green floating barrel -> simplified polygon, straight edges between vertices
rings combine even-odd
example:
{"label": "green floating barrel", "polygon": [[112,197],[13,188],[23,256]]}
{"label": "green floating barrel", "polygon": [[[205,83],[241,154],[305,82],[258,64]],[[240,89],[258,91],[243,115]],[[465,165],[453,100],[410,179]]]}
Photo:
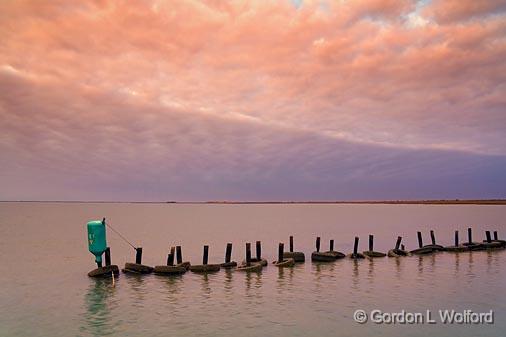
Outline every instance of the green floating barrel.
{"label": "green floating barrel", "polygon": [[97,264],[101,264],[102,260],[102,255],[105,251],[107,247],[106,238],[106,234],[105,221],[100,221],[91,221],[87,223],[88,237],[88,246],[91,253],[95,255],[95,260]]}

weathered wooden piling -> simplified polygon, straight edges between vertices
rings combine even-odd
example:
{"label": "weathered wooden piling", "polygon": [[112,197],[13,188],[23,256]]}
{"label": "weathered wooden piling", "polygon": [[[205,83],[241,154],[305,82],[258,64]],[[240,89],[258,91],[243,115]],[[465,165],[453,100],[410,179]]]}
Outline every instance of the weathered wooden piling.
{"label": "weathered wooden piling", "polygon": [[260,263],[264,266],[267,266],[268,264],[267,260],[262,258],[261,253],[261,241],[256,241],[256,257],[251,259],[251,262],[256,263]]}
{"label": "weathered wooden piling", "polygon": [[305,262],[305,254],[302,252],[294,252],[294,240],[293,236],[291,236],[289,237],[290,247],[290,251],[288,252],[284,252],[284,259],[293,258],[295,262]]}
{"label": "weathered wooden piling", "polygon": [[142,254],[143,250],[142,247],[138,247],[134,250],[136,250],[136,258],[135,263],[140,265],[141,263],[142,265]]}
{"label": "weathered wooden piling", "polygon": [[330,251],[328,252],[320,252],[321,244],[321,238],[317,236],[316,241],[316,251],[313,252],[311,256],[312,261],[317,262],[331,262],[336,260],[335,256]]}
{"label": "weathered wooden piling", "polygon": [[208,263],[208,254],[209,246],[207,245],[204,246],[203,257],[203,265],[207,265]]}
{"label": "weathered wooden piling", "polygon": [[232,245],[232,243],[227,243],[225,258],[225,263],[230,263],[231,261]]}
{"label": "weathered wooden piling", "polygon": [[422,233],[419,231],[418,230],[417,235],[419,248],[411,251],[410,253],[419,255],[424,254],[428,254],[433,252],[434,250],[430,247],[424,247],[423,244]]}
{"label": "weathered wooden piling", "polygon": [[440,251],[444,250],[444,247],[436,244],[435,234],[433,230],[430,230],[431,244],[432,245],[425,245],[424,248],[430,248],[434,250],[435,251]]}
{"label": "weathered wooden piling", "polygon": [[182,247],[180,246],[176,246],[176,252],[177,264],[178,266],[182,266],[186,268],[188,270],[191,265],[189,261],[183,262],[182,249]]}
{"label": "weathered wooden piling", "polygon": [[174,263],[176,252],[176,247],[171,246],[169,254],[168,253],[167,258],[166,265],[162,265],[156,266],[154,267],[153,272],[158,275],[163,275],[167,276],[174,275],[179,275],[184,274],[187,270],[186,266],[182,264],[174,265]]}
{"label": "weathered wooden piling", "polygon": [[174,265],[175,251],[175,247],[171,247],[168,260],[167,263],[167,265],[172,266]]}
{"label": "weathered wooden piling", "polygon": [[221,267],[226,269],[235,267],[237,266],[237,262],[233,261],[231,261],[232,247],[232,243],[227,243],[225,257],[225,262],[221,264]]}
{"label": "weathered wooden piling", "polygon": [[154,268],[150,266],[144,265],[142,263],[142,254],[143,250],[142,247],[137,247],[135,248],[136,254],[135,259],[135,263],[128,263],[130,262],[125,263],[125,267],[122,271],[125,273],[138,274],[148,274],[152,272]]}
{"label": "weathered wooden piling", "polygon": [[486,240],[481,244],[487,249],[499,249],[504,248],[504,247],[506,243],[504,243],[498,240],[492,240],[490,231],[486,231]]}
{"label": "weathered wooden piling", "polygon": [[401,236],[398,236],[395,247],[396,250],[399,250],[402,238]]}
{"label": "weathered wooden piling", "polygon": [[501,247],[506,247],[506,241],[504,240],[500,240],[498,239],[498,235],[497,231],[495,231],[493,232],[494,238],[494,240],[492,241],[500,243]]}
{"label": "weathered wooden piling", "polygon": [[279,243],[278,250],[278,260],[273,262],[273,264],[279,267],[286,267],[293,266],[295,261],[291,258],[285,259],[284,256],[284,243]]}
{"label": "weathered wooden piling", "polygon": [[111,264],[111,260],[110,247],[107,247],[105,251],[105,264],[106,266],[110,266]]}
{"label": "weathered wooden piling", "polygon": [[220,269],[220,264],[208,264],[209,249],[209,245],[204,245],[203,252],[203,263],[200,265],[191,265],[189,269],[190,269],[191,272],[198,273],[205,273],[218,272]]}
{"label": "weathered wooden piling", "polygon": [[374,235],[370,234],[369,237],[369,250],[367,251],[362,252],[362,254],[370,258],[385,257],[386,255],[385,253],[374,251]]}
{"label": "weathered wooden piling", "polygon": [[408,254],[409,253],[404,250],[404,245],[402,245],[402,249],[400,249],[401,245],[402,237],[400,236],[399,235],[396,241],[395,247],[394,249],[390,249],[387,254],[389,258],[390,257],[396,257],[407,256]]}
{"label": "weathered wooden piling", "polygon": [[182,247],[180,246],[176,246],[177,258],[177,264],[181,264],[183,263],[182,252]]}
{"label": "weathered wooden piling", "polygon": [[469,247],[464,245],[460,245],[459,240],[459,231],[457,230],[455,230],[454,239],[454,246],[449,246],[445,247],[444,251],[455,252],[459,252],[468,251],[469,249]]}
{"label": "weathered wooden piling", "polygon": [[246,266],[250,266],[251,264],[251,245],[250,243],[246,243]]}
{"label": "weathered wooden piling", "polygon": [[238,266],[236,270],[240,271],[253,272],[260,272],[263,267],[264,266],[260,263],[252,263],[251,254],[251,245],[250,243],[246,243],[246,258],[240,266]]}
{"label": "weathered wooden piling", "polygon": [[334,250],[334,241],[332,238],[329,242],[329,251],[325,252],[332,255],[333,255],[335,259],[339,259],[345,257],[345,254],[342,253]]}
{"label": "weathered wooden piling", "polygon": [[472,232],[472,228],[469,227],[467,231],[468,231],[468,242],[464,243],[463,245],[467,246],[469,250],[473,250],[474,251],[478,250],[482,250],[486,249],[484,245],[476,242],[473,242]]}
{"label": "weathered wooden piling", "polygon": [[359,237],[355,237],[354,242],[354,244],[353,253],[348,255],[350,256],[348,257],[356,259],[360,258],[364,258],[366,257],[362,254],[358,252]]}

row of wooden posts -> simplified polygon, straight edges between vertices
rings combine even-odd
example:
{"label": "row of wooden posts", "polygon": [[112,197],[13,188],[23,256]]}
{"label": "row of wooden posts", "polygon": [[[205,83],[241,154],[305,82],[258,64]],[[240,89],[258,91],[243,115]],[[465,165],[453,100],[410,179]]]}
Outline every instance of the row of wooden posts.
{"label": "row of wooden posts", "polygon": [[[506,241],[498,239],[498,231],[493,231],[493,239],[490,231],[485,231],[486,239],[481,242],[473,242],[472,229],[468,227],[468,241],[460,245],[459,232],[455,230],[454,245],[445,247],[436,244],[434,231],[430,230],[431,244],[423,246],[422,232],[417,231],[418,248],[410,251],[406,251],[400,235],[396,241],[395,248],[391,249],[386,253],[374,251],[374,236],[369,234],[369,249],[361,253],[358,251],[359,237],[355,237],[354,242],[353,252],[347,255],[334,250],[334,240],[329,240],[329,251],[321,251],[321,237],[316,237],[316,250],[311,255],[311,260],[315,262],[331,262],[347,256],[354,259],[367,257],[373,258],[389,256],[394,257],[429,254],[439,251],[446,251],[459,252],[476,250],[499,249],[506,247]],[[218,264],[209,264],[209,245],[204,245],[202,265],[193,265],[183,260],[181,246],[171,247],[166,260],[166,265],[152,267],[142,264],[142,247],[135,248],[136,252],[135,263],[126,263],[123,272],[127,273],[144,274],[153,273],[163,275],[169,275],[182,274],[189,270],[193,272],[202,273],[215,272],[223,268],[227,269],[232,268],[241,271],[259,271],[269,263],[262,258],[261,247],[261,241],[256,241],[256,258],[252,258],[251,249],[251,243],[246,243],[245,260],[239,264],[232,260],[232,243],[227,243],[224,263]],[[284,252],[284,243],[279,243],[278,250],[278,259],[271,264],[281,267],[289,267],[306,260],[303,252],[295,252],[293,235],[289,237],[289,252]],[[111,263],[110,247],[105,250],[105,268],[100,265],[89,273],[89,277],[101,277],[119,274],[119,268]]]}

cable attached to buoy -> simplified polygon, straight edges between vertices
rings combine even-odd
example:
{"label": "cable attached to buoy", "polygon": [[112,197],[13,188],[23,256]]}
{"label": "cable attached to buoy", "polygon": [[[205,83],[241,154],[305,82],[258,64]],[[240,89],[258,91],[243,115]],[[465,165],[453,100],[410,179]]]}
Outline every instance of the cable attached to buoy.
{"label": "cable attached to buoy", "polygon": [[105,218],[103,218],[103,222],[114,232],[123,240],[135,250],[137,250],[137,248],[129,241],[120,233],[116,230],[108,223],[105,222]]}

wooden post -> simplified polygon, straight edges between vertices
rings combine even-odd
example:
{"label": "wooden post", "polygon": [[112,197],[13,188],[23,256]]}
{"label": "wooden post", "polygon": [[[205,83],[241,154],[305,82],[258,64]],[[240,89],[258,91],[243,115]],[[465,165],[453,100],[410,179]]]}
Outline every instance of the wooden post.
{"label": "wooden post", "polygon": [[401,236],[398,236],[395,247],[396,250],[398,250],[400,246],[402,238]]}
{"label": "wooden post", "polygon": [[179,264],[183,263],[182,253],[182,249],[181,246],[176,246],[177,260],[177,264]]}
{"label": "wooden post", "polygon": [[455,245],[456,247],[459,246],[459,232],[457,229],[455,232]]}
{"label": "wooden post", "polygon": [[334,241],[335,240],[331,239],[329,245],[330,251],[334,251]]}
{"label": "wooden post", "polygon": [[208,245],[204,245],[203,258],[203,265],[207,265],[208,263],[208,251],[209,247]]}
{"label": "wooden post", "polygon": [[432,230],[430,230],[430,233],[432,245],[436,245],[435,236],[434,231]]}
{"label": "wooden post", "polygon": [[227,243],[225,259],[225,263],[230,263],[231,261],[232,245],[232,243]]}
{"label": "wooden post", "polygon": [[284,250],[284,245],[283,243],[279,243],[278,254],[278,261],[280,264],[283,260]]}
{"label": "wooden post", "polygon": [[422,237],[422,233],[418,231],[417,233],[418,239],[419,248],[422,248],[423,244]]}
{"label": "wooden post", "polygon": [[354,242],[354,250],[353,252],[354,256],[357,256],[358,253],[358,249],[359,237],[355,237]]}
{"label": "wooden post", "polygon": [[136,258],[135,263],[138,264],[142,264],[142,247],[139,247],[135,249],[136,251]]}
{"label": "wooden post", "polygon": [[290,236],[289,244],[289,248],[290,252],[293,252],[294,248],[293,236]]}
{"label": "wooden post", "polygon": [[401,250],[405,251],[403,250],[405,250],[405,245],[403,244],[401,244]]}
{"label": "wooden post", "polygon": [[374,241],[374,237],[373,235],[369,235],[369,251],[371,251],[372,253],[373,249]]}
{"label": "wooden post", "polygon": [[167,265],[169,266],[173,266],[174,264],[175,251],[175,247],[171,247],[170,252],[168,256]]}
{"label": "wooden post", "polygon": [[496,231],[493,232],[494,238],[494,240],[498,240],[498,232]]}
{"label": "wooden post", "polygon": [[250,266],[251,264],[251,243],[246,243],[246,266]]}
{"label": "wooden post", "polygon": [[317,237],[316,240],[316,251],[319,252],[320,250],[320,237]]}
{"label": "wooden post", "polygon": [[261,241],[256,241],[256,257],[258,261],[261,261]]}
{"label": "wooden post", "polygon": [[110,249],[108,246],[105,251],[105,264],[106,266],[110,266],[111,264],[111,260]]}
{"label": "wooden post", "polygon": [[468,243],[471,244],[472,242],[472,229],[470,228],[468,228]]}
{"label": "wooden post", "polygon": [[491,235],[490,231],[486,231],[486,237],[487,243],[491,243],[492,239],[491,241]]}

